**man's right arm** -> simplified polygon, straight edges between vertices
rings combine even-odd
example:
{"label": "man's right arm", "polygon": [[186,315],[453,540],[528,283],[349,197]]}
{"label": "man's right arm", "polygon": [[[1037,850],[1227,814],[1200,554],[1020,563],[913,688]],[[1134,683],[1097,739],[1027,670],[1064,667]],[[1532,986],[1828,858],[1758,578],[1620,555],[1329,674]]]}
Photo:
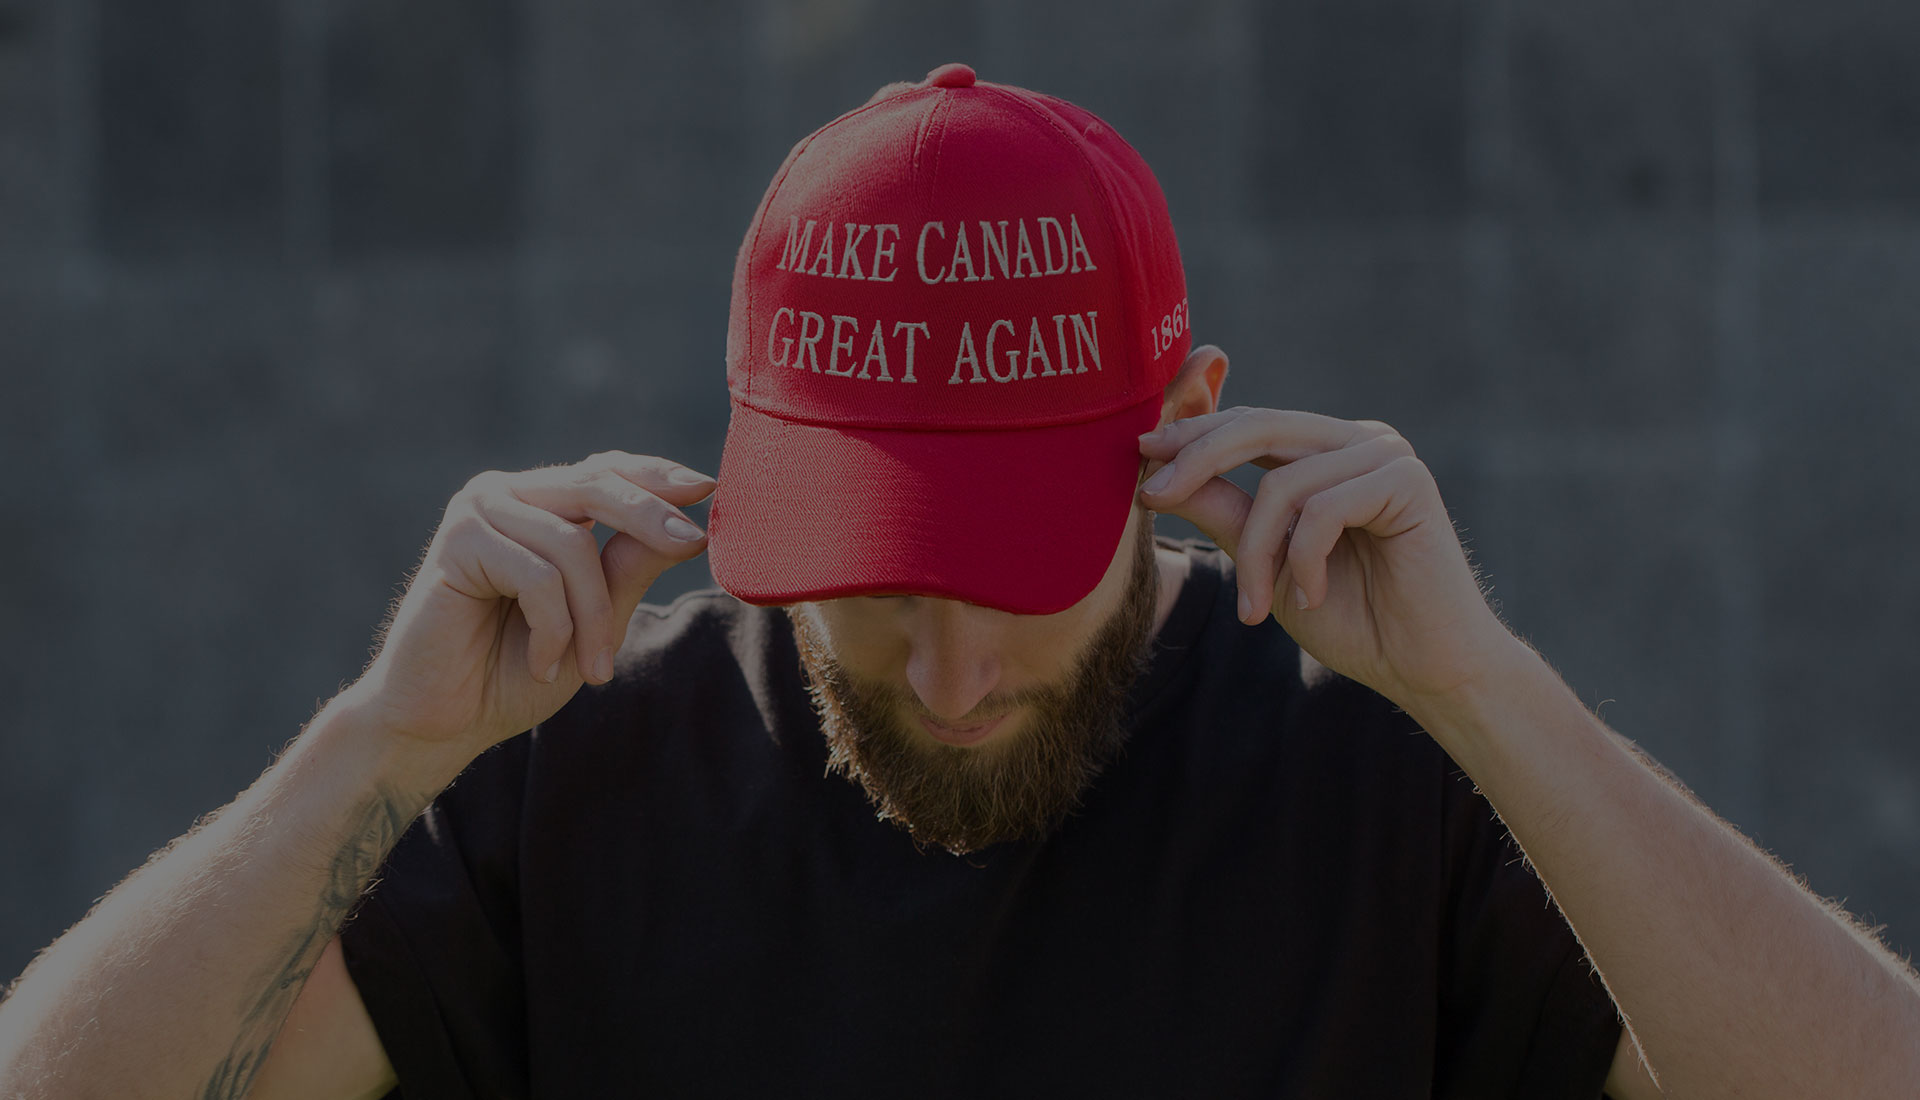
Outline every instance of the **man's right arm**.
{"label": "man's right arm", "polygon": [[[455,496],[360,680],[322,708],[284,755],[238,798],[148,861],[39,957],[0,1005],[0,1095],[9,1098],[167,1096],[351,1097],[384,1093],[394,1075],[340,957],[335,934],[402,832],[475,755],[556,713],[587,679],[605,683],[631,613],[660,572],[704,549],[704,535],[675,506],[695,503],[714,490],[713,480],[662,459],[608,451],[573,466],[479,475]],[[594,520],[617,530],[602,550],[591,532]]]}
{"label": "man's right arm", "polygon": [[[0,1012],[0,1094],[10,1097],[177,1095],[243,1097],[261,1076],[256,1096],[376,1097],[392,1084],[390,1068],[338,957],[335,932],[401,832],[467,761],[418,751],[370,723],[342,696],[320,712],[286,755],[237,799],[128,878],[27,970]],[[303,1030],[284,1060],[301,1064],[300,1073],[261,1070],[297,998],[303,1002],[291,1022]],[[323,1036],[359,1057],[313,1058],[306,1036]]]}
{"label": "man's right arm", "polygon": [[249,1093],[250,1100],[296,1100],[349,1097],[353,1100],[381,1100],[398,1082],[375,1027],[348,972],[337,937],[328,944],[294,1004]]}

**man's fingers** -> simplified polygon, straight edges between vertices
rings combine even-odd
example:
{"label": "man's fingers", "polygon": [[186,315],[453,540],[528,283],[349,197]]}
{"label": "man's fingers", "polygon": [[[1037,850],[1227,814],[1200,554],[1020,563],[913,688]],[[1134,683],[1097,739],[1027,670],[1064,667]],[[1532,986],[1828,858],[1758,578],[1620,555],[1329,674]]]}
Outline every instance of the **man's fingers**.
{"label": "man's fingers", "polygon": [[718,484],[713,477],[669,460],[647,456],[625,456],[623,452],[611,452],[625,457],[607,464],[609,471],[674,504],[684,506],[697,502],[712,493]]}
{"label": "man's fingers", "polygon": [[1378,468],[1398,458],[1412,454],[1411,446],[1401,437],[1392,433],[1373,437],[1355,445],[1317,454],[1274,468],[1263,476],[1243,530],[1235,560],[1238,585],[1249,609],[1246,621],[1258,622],[1271,612],[1274,591],[1298,512],[1307,500],[1319,493]]}
{"label": "man's fingers", "polygon": [[1186,495],[1214,477],[1251,462],[1268,468],[1343,447],[1372,430],[1351,421],[1301,411],[1239,408],[1178,421],[1141,438],[1141,454],[1169,463],[1148,484],[1150,501],[1163,506]]}
{"label": "man's fingers", "polygon": [[1235,554],[1241,537],[1241,532],[1253,502],[1248,493],[1224,478],[1215,478],[1170,507],[1160,508],[1148,503],[1148,508],[1186,519],[1231,556]]}
{"label": "man's fingers", "polygon": [[[515,486],[513,493],[519,501],[534,505],[543,499],[554,500],[558,507],[545,509],[574,523],[592,519],[632,536],[667,557],[675,561],[694,556],[705,536],[687,515],[657,495],[612,470],[585,477],[553,496]],[[691,490],[683,485],[681,495],[692,491],[704,496],[713,486]]]}
{"label": "man's fingers", "polygon": [[460,549],[450,551],[449,566],[479,573],[476,579],[490,594],[514,599],[529,628],[526,656],[529,675],[542,682],[551,682],[570,646],[574,629],[561,572],[555,565],[476,516],[468,516],[459,533]]}
{"label": "man's fingers", "polygon": [[1142,436],[1143,452],[1166,458],[1196,440],[1222,429],[1237,426],[1274,434],[1280,443],[1295,447],[1303,454],[1344,444],[1356,436],[1356,426],[1368,424],[1300,410],[1285,410],[1237,406],[1231,408],[1174,421]]}
{"label": "man's fingers", "polygon": [[573,522],[507,495],[486,495],[475,501],[479,515],[505,536],[541,557],[558,570],[563,582],[567,612],[571,620],[577,667],[584,677],[601,683],[610,677],[611,654],[605,652],[617,646],[612,598],[600,564],[598,543],[586,522]]}
{"label": "man's fingers", "polygon": [[1142,452],[1156,457],[1169,458],[1189,442],[1251,411],[1247,406],[1238,406],[1215,412],[1173,421],[1141,436]]}
{"label": "man's fingers", "polygon": [[1290,567],[1295,584],[1305,596],[1307,609],[1318,605],[1325,597],[1327,585],[1326,559],[1347,528],[1360,528],[1385,538],[1401,532],[1394,520],[1421,492],[1422,479],[1431,477],[1422,462],[1414,457],[1397,458],[1368,473],[1313,495],[1302,507],[1283,567]]}
{"label": "man's fingers", "polygon": [[[629,595],[628,616],[638,600],[632,585],[649,584],[674,563],[697,555],[705,546],[704,531],[669,501],[690,504],[712,493],[714,480],[667,459],[606,451],[571,466],[541,468],[514,474],[488,472],[469,484],[472,509],[484,521],[551,564],[562,578],[577,668],[584,679],[601,683],[611,678],[613,653],[624,640],[626,621],[620,610]],[[604,523],[625,539],[607,556],[593,535],[593,523]]]}
{"label": "man's fingers", "polygon": [[590,511],[592,505],[632,494],[632,487],[675,505],[687,506],[707,497],[718,484],[713,478],[666,459],[612,451],[602,452],[571,466],[547,467],[507,476],[503,483],[522,500],[573,521],[589,518],[610,522]]}
{"label": "man's fingers", "polygon": [[614,639],[616,647],[624,640],[624,631],[636,608],[658,577],[679,560],[665,557],[646,544],[624,533],[617,533],[609,539],[600,556],[601,565],[607,580],[614,610],[614,623],[619,636]]}

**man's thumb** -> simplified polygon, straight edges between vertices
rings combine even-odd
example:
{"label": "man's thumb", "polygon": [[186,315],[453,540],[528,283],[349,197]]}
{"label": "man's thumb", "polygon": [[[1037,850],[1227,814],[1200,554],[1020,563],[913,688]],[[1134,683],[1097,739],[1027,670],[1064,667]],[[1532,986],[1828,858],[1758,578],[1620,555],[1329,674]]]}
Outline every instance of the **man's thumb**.
{"label": "man's thumb", "polygon": [[1155,509],[1163,514],[1177,516],[1190,522],[1203,534],[1231,556],[1237,556],[1237,546],[1252,505],[1252,499],[1247,492],[1223,477],[1215,476],[1177,505]]}
{"label": "man's thumb", "polygon": [[676,563],[632,536],[623,532],[615,532],[602,550],[600,558],[615,616],[615,622],[623,624],[630,620],[636,608],[659,576]]}

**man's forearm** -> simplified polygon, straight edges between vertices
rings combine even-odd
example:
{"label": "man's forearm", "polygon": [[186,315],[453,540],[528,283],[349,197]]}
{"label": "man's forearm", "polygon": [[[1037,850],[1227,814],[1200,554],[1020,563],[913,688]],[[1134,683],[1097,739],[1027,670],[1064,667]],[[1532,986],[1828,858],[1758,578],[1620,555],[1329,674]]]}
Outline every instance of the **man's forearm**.
{"label": "man's forearm", "polygon": [[242,1096],[318,956],[402,830],[459,769],[461,762],[408,752],[397,740],[361,724],[342,698],[318,714],[288,752],[231,804],[129,877],[30,966],[0,1009],[0,1094],[8,1097],[140,1095]]}
{"label": "man's forearm", "polygon": [[1907,1096],[1920,1076],[1920,979],[1876,941],[1804,888],[1780,865],[1648,766],[1596,718],[1538,655],[1517,643],[1499,674],[1447,701],[1414,701],[1406,707],[1469,774],[1496,808],[1589,953],[1667,1093],[1678,1096]]}

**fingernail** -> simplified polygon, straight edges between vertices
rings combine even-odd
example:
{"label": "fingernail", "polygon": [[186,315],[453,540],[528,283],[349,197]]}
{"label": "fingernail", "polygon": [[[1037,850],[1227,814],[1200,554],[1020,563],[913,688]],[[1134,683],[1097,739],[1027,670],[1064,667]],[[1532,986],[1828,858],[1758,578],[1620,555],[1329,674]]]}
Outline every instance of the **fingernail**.
{"label": "fingernail", "polygon": [[1244,591],[1238,595],[1238,617],[1244,624],[1251,618],[1252,606],[1249,598]]}
{"label": "fingernail", "polygon": [[546,672],[542,678],[543,682],[548,683],[553,683],[557,678],[560,667],[560,661],[556,660]]}
{"label": "fingernail", "polygon": [[596,678],[603,682],[611,680],[613,675],[613,666],[614,650],[609,647],[602,650],[595,662],[595,668]]}
{"label": "fingernail", "polygon": [[1308,598],[1301,586],[1295,585],[1295,601],[1298,609],[1305,610],[1308,605]]}
{"label": "fingernail", "polygon": [[702,484],[714,480],[706,475],[684,468],[676,468],[669,473],[667,480],[670,484],[691,486]]}
{"label": "fingernail", "polygon": [[1170,463],[1161,468],[1158,472],[1146,481],[1142,487],[1143,491],[1150,493],[1157,493],[1167,489],[1174,477],[1174,466]]}
{"label": "fingernail", "polygon": [[693,541],[702,537],[701,531],[694,525],[676,515],[667,518],[663,526],[666,532],[676,539],[684,541]]}

